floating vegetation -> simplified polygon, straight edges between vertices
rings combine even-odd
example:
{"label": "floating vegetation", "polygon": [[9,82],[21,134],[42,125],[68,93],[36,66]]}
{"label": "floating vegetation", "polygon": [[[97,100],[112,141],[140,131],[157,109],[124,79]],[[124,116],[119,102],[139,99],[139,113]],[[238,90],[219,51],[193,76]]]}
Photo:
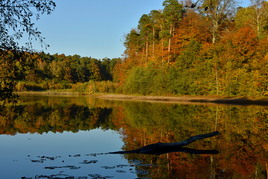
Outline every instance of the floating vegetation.
{"label": "floating vegetation", "polygon": [[88,176],[95,179],[100,179],[113,178],[113,176],[102,176],[99,174],[89,174]]}
{"label": "floating vegetation", "polygon": [[21,179],[88,179],[88,177],[86,176],[78,176],[80,177],[71,176],[64,174],[58,174],[54,175],[37,175],[34,177],[21,177]]}
{"label": "floating vegetation", "polygon": [[100,168],[109,169],[115,169],[117,167],[115,166],[103,166]]}
{"label": "floating vegetation", "polygon": [[87,161],[89,160],[85,160],[79,164],[92,164],[93,163],[94,164],[98,162],[98,160],[93,160]]}
{"label": "floating vegetation", "polygon": [[81,157],[81,154],[76,154],[74,155],[69,155],[69,157]]}
{"label": "floating vegetation", "polygon": [[[43,163],[48,160],[50,161],[54,161],[56,159],[61,157],[59,156],[54,157],[46,156],[37,156],[38,159],[30,159],[31,162],[36,163]],[[30,155],[27,156],[30,157]]]}
{"label": "floating vegetation", "polygon": [[51,166],[47,167],[44,167],[44,169],[51,169],[49,170],[59,169],[66,168],[72,170],[76,170],[81,168],[82,167],[70,166]]}

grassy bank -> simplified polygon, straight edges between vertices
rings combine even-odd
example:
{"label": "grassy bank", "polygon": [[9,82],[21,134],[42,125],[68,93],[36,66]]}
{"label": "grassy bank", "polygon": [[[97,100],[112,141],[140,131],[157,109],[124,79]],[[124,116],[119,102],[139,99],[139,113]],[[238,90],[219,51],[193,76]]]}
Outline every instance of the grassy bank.
{"label": "grassy bank", "polygon": [[39,92],[40,94],[45,93],[68,93],[75,94],[73,93],[82,94],[86,94],[105,93],[119,93],[123,92],[120,89],[119,84],[114,82],[108,81],[91,81],[82,83],[78,83],[62,82],[56,83],[49,81],[39,82],[19,81],[16,86],[16,91],[21,93],[30,92],[32,93]]}

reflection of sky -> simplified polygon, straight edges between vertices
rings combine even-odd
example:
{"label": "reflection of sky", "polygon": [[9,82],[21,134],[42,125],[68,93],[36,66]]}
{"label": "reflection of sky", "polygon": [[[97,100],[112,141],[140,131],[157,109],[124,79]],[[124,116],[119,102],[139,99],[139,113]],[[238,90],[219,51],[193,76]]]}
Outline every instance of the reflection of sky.
{"label": "reflection of sky", "polygon": [[[102,155],[92,156],[86,154],[99,153],[103,153],[121,150],[123,143],[119,134],[111,130],[104,131],[99,129],[88,131],[81,131],[77,133],[68,132],[58,133],[54,133],[50,132],[46,134],[19,134],[14,136],[4,135],[0,135],[0,141],[1,145],[0,154],[0,178],[7,178],[34,177],[38,175],[67,174],[70,176],[88,176],[88,174],[100,174],[103,176],[116,176],[116,178],[135,177],[135,175],[130,173],[119,173],[114,170],[108,170],[102,167],[105,166],[113,166],[121,164],[128,164],[128,161],[124,159],[121,155]],[[45,169],[43,167],[58,166],[71,166],[82,167],[75,170],[68,168],[58,168],[53,170]],[[40,160],[40,156],[55,157],[55,160],[46,159],[43,163],[37,162],[33,162],[30,160]],[[92,164],[80,164],[85,160],[90,161],[97,160],[97,163]],[[80,155],[75,157],[78,153]]]}

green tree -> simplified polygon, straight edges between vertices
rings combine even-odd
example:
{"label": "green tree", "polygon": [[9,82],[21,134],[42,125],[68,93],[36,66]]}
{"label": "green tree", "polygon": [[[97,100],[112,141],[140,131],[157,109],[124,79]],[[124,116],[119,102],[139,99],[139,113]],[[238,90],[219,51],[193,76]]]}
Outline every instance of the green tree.
{"label": "green tree", "polygon": [[153,57],[156,58],[156,44],[157,42],[161,44],[161,51],[160,53],[162,66],[163,66],[163,62],[164,46],[164,25],[165,20],[163,16],[162,10],[152,10],[149,14],[152,20],[153,30],[153,34],[152,38],[153,42],[152,51]]}
{"label": "green tree", "polygon": [[139,21],[138,30],[139,28],[141,38],[144,43],[143,48],[145,52],[145,57],[147,63],[149,54],[149,51],[148,53],[149,49],[149,37],[151,34],[153,27],[152,29],[152,24],[150,16],[146,14],[142,15],[142,16]]}
{"label": "green tree", "polygon": [[171,42],[173,35],[174,37],[174,32],[175,28],[178,28],[180,20],[182,19],[182,15],[184,11],[183,12],[182,5],[176,0],[165,0],[163,3],[164,8],[163,11],[163,16],[165,19],[165,30],[168,31],[169,31],[167,36],[168,40],[168,62],[170,62]]}
{"label": "green tree", "polygon": [[243,8],[242,7],[240,8],[239,9],[235,17],[235,22],[237,27],[240,28],[246,26],[250,26],[255,30],[257,35],[258,35],[258,38],[264,38],[268,33],[268,2],[263,0],[252,0],[252,6]]}
{"label": "green tree", "polygon": [[157,43],[160,39],[160,36],[159,36],[162,29],[163,24],[162,21],[163,21],[162,14],[160,10],[153,10],[149,13],[150,19],[151,17],[152,31],[152,55],[155,59],[155,53],[156,49],[155,51],[156,41]]}
{"label": "green tree", "polygon": [[127,58],[131,58],[135,60],[138,60],[138,54],[141,50],[142,49],[141,40],[140,34],[137,29],[133,29],[126,35],[124,44],[126,48],[125,53]]}

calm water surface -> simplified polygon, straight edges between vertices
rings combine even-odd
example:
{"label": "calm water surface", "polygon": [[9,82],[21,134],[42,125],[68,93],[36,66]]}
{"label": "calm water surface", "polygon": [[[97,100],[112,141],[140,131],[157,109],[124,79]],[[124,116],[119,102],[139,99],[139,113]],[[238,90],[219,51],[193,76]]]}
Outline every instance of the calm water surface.
{"label": "calm water surface", "polygon": [[[19,105],[7,109],[1,112],[0,119],[0,140],[1,144],[0,153],[0,178],[12,179],[17,178],[267,178],[268,166],[268,106],[241,106],[219,105],[193,105],[120,101],[113,101],[82,97],[51,97],[25,96]],[[159,142],[176,142],[184,140],[192,136],[217,131],[221,132],[218,136],[194,142],[186,147],[191,149],[206,150],[218,150],[219,154],[203,154],[199,155],[182,152],[176,152],[159,155],[133,154],[106,154],[110,152],[136,149],[146,145]]]}

